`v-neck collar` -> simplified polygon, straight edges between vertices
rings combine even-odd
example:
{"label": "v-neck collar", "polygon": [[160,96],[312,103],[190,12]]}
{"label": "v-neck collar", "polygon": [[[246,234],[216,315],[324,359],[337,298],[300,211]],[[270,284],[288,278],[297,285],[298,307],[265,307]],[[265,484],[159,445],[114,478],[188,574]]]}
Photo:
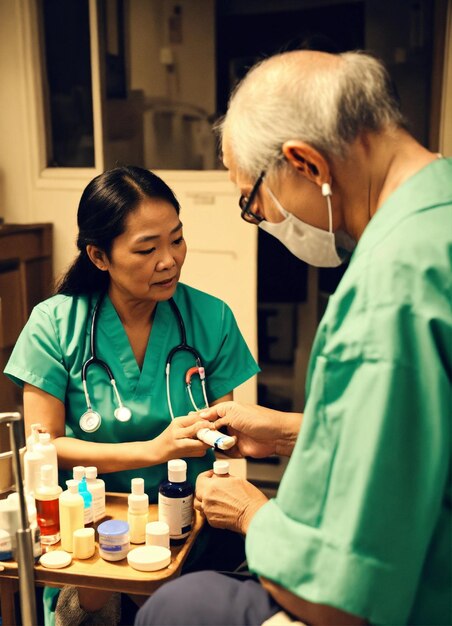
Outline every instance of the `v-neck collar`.
{"label": "v-neck collar", "polygon": [[169,320],[171,313],[169,305],[166,301],[157,304],[151,330],[148,341],[142,368],[140,370],[124,327],[115,308],[108,295],[106,294],[100,310],[100,317],[103,323],[97,326],[97,332],[103,335],[104,340],[110,343],[120,362],[125,376],[135,394],[151,395],[152,389],[152,382],[155,376],[164,375],[164,372],[158,373],[158,365],[162,363],[161,354],[170,325]]}

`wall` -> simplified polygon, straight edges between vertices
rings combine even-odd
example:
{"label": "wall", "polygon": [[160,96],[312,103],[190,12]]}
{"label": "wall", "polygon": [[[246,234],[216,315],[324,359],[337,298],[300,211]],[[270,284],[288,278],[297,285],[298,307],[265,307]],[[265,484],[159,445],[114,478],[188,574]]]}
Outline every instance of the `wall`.
{"label": "wall", "polygon": [[[215,57],[214,34],[214,0],[133,0],[129,5],[130,33],[134,33],[129,42],[130,84],[131,89],[143,89],[148,97],[167,97],[199,107],[211,114],[215,113]],[[182,39],[180,43],[170,43],[168,32],[168,20],[175,6],[181,7],[181,33]],[[169,73],[161,61],[160,52],[162,48],[171,48],[174,60],[174,70]]]}
{"label": "wall", "polygon": [[448,0],[447,23],[447,27],[445,41],[444,71],[443,74],[443,95],[441,111],[440,136],[439,145],[439,149],[442,154],[452,156],[452,0]]}
{"label": "wall", "polygon": [[31,185],[29,163],[26,157],[27,135],[27,114],[23,88],[24,64],[24,57],[21,44],[21,36],[19,14],[19,2],[0,2],[0,74],[1,78],[0,105],[0,216],[10,222],[14,221],[23,222],[31,221]]}

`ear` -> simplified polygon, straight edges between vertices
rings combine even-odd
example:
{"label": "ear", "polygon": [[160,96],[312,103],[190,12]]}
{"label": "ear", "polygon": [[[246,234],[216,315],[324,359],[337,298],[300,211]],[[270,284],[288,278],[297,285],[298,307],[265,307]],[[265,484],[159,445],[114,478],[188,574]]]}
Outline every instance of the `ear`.
{"label": "ear", "polygon": [[90,244],[86,246],[86,250],[87,254],[91,261],[99,270],[104,271],[108,271],[108,265],[106,261],[106,257],[105,253],[101,249],[96,246]]}
{"label": "ear", "polygon": [[331,177],[329,165],[325,158],[313,147],[301,141],[295,140],[289,140],[284,143],[282,150],[287,161],[298,171],[310,181],[316,184],[321,188],[324,183],[330,183]]}

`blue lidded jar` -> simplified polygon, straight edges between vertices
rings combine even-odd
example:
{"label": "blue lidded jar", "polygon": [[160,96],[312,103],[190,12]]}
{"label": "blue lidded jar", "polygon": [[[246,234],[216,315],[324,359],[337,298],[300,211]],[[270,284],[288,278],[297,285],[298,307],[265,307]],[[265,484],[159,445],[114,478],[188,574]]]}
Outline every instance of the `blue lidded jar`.
{"label": "blue lidded jar", "polygon": [[129,526],[127,522],[119,520],[109,520],[100,524],[97,529],[99,536],[99,553],[102,558],[108,561],[117,561],[125,559],[130,549],[130,545]]}

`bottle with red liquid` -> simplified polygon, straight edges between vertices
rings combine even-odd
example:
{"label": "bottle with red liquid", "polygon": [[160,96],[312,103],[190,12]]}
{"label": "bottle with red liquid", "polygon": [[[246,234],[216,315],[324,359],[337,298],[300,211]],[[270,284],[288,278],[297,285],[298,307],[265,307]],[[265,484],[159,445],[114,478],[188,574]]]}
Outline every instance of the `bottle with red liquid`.
{"label": "bottle with red liquid", "polygon": [[45,545],[52,545],[60,541],[59,504],[59,497],[63,490],[54,481],[54,470],[52,465],[42,465],[40,472],[40,479],[38,487],[34,491],[37,513],[37,520],[41,533],[41,543]]}

